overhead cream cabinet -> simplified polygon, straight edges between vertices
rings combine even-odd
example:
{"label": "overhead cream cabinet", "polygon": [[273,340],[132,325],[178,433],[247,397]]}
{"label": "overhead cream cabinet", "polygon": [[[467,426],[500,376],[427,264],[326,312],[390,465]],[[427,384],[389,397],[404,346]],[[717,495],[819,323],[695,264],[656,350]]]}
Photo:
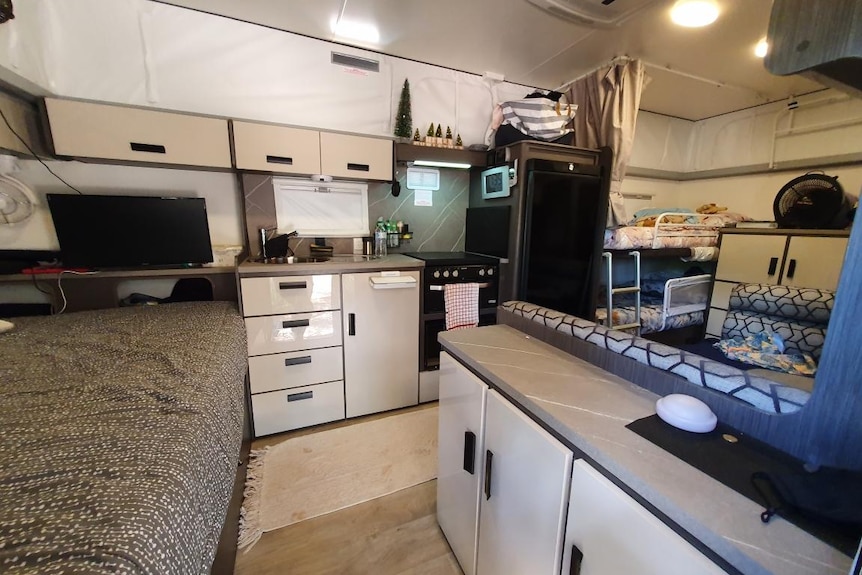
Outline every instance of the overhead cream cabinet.
{"label": "overhead cream cabinet", "polygon": [[316,174],[321,173],[320,131],[239,121],[232,121],[236,168],[243,170],[263,171],[290,174]]}
{"label": "overhead cream cabinet", "polygon": [[386,139],[316,131],[312,130],[233,120],[232,124],[235,160],[237,169],[301,175],[322,174],[338,178],[391,181],[393,174],[393,141]]}
{"label": "overhead cream cabinet", "polygon": [[583,460],[576,460],[573,465],[562,569],[563,574],[596,575],[635,573],[642,575],[725,575],[724,571],[702,554],[685,540]]}
{"label": "overhead cream cabinet", "polygon": [[737,229],[722,231],[721,235],[719,255],[706,330],[708,335],[720,337],[728,306],[731,290],[738,283],[755,283],[835,290],[837,287],[850,232],[839,230],[759,230]]}
{"label": "overhead cream cabinet", "polygon": [[340,291],[340,275],[323,275],[241,278],[240,283],[248,342],[250,391],[255,437],[262,436],[345,418],[344,397],[344,377],[341,330]]}
{"label": "overhead cream cabinet", "polygon": [[573,453],[496,391],[486,391],[486,386],[444,351],[441,355],[438,494],[438,521],[466,575],[506,575],[510,574],[557,575],[560,571],[566,505]]}
{"label": "overhead cream cabinet", "polygon": [[325,132],[320,132],[321,173],[335,177],[381,180],[393,180],[393,144],[391,140]]}
{"label": "overhead cream cabinet", "polygon": [[219,168],[231,168],[231,159],[227,120],[177,113],[52,98],[45,98],[45,104],[53,149],[55,155],[91,159],[98,159]]}

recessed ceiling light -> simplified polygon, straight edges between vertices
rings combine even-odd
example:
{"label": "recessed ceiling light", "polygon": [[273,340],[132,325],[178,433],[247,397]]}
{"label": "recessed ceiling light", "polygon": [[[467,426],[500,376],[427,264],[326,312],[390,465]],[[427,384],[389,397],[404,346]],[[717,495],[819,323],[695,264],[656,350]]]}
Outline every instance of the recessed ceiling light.
{"label": "recessed ceiling light", "polygon": [[768,51],[769,46],[767,40],[764,38],[762,38],[755,47],[754,52],[757,57],[761,58],[765,57]]}
{"label": "recessed ceiling light", "polygon": [[673,22],[681,26],[688,27],[702,27],[713,23],[718,18],[719,12],[719,8],[717,4],[714,0],[678,0],[671,10],[671,18]]}
{"label": "recessed ceiling light", "polygon": [[342,38],[371,44],[375,44],[379,43],[380,35],[377,27],[372,24],[365,23],[338,18],[332,21],[331,28],[334,35]]}

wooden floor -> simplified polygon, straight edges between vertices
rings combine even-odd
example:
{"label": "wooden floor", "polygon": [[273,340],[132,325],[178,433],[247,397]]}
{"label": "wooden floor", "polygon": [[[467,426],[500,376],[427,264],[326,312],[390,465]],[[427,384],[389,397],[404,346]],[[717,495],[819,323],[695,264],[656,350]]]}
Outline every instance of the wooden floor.
{"label": "wooden floor", "polygon": [[[436,521],[436,481],[430,481],[398,492],[264,534],[258,543],[246,552],[238,551],[234,575],[463,575]],[[427,409],[436,404],[427,404],[401,410],[338,422],[263,438],[254,441],[251,448],[258,449],[298,436],[415,410]]]}
{"label": "wooden floor", "polygon": [[461,571],[436,521],[436,481],[431,481],[374,500],[264,534],[258,543],[247,552],[239,551],[234,575],[407,575],[460,575]]}

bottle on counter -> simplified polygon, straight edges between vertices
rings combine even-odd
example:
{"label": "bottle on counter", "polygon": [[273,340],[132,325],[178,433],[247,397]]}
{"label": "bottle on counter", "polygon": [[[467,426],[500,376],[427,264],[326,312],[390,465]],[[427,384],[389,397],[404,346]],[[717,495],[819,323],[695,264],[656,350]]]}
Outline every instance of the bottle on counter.
{"label": "bottle on counter", "polygon": [[386,228],[386,224],[382,218],[378,218],[374,236],[374,253],[375,257],[382,257],[387,255],[387,242],[388,236]]}

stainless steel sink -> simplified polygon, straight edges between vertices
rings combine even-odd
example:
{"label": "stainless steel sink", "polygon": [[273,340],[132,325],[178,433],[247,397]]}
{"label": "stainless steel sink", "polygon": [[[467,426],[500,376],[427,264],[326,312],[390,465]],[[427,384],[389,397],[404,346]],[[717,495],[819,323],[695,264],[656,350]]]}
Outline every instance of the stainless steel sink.
{"label": "stainless steel sink", "polygon": [[304,264],[311,263],[349,263],[369,261],[376,259],[376,256],[370,255],[361,255],[345,254],[343,255],[321,256],[300,256],[290,259],[286,257],[275,257],[263,259],[256,259],[251,261],[260,264],[269,264],[286,265],[300,263]]}

